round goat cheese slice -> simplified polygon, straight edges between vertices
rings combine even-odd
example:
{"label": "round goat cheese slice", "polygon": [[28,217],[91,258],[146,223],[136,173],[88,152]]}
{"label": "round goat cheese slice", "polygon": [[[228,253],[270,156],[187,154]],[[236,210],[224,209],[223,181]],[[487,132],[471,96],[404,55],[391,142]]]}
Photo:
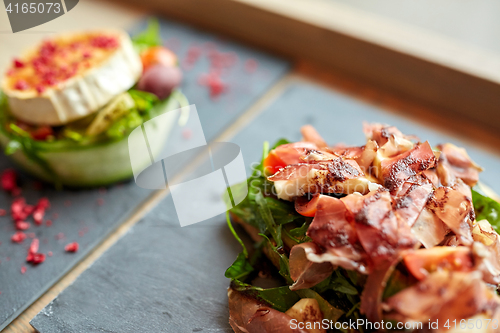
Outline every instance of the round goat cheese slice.
{"label": "round goat cheese slice", "polygon": [[32,124],[56,126],[65,124],[93,113],[105,105],[113,98],[134,86],[142,73],[142,64],[140,58],[134,49],[131,40],[125,32],[110,30],[67,34],[46,40],[19,59],[15,59],[3,78],[2,89],[8,99],[10,113],[19,120]]}

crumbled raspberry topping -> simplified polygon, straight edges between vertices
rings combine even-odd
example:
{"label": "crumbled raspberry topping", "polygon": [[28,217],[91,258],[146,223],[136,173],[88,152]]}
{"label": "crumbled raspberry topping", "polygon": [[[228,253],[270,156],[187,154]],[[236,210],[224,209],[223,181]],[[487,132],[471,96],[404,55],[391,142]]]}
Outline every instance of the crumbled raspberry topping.
{"label": "crumbled raspberry topping", "polygon": [[43,42],[36,53],[30,59],[14,59],[11,67],[8,71],[8,77],[12,78],[11,84],[14,89],[22,91],[30,89],[36,90],[39,94],[43,94],[47,88],[52,87],[74,76],[80,71],[89,68],[91,59],[104,59],[106,52],[114,49],[119,46],[119,39],[114,36],[102,35],[84,36],[80,41],[70,43],[63,41],[47,41]]}
{"label": "crumbled raspberry topping", "polygon": [[13,62],[14,69],[15,68],[23,68],[25,65],[25,63],[18,59],[14,59]]}
{"label": "crumbled raspberry topping", "polygon": [[91,44],[93,46],[98,48],[109,49],[115,48],[119,46],[119,43],[116,37],[110,36],[100,35],[102,36],[97,36],[92,39]]}

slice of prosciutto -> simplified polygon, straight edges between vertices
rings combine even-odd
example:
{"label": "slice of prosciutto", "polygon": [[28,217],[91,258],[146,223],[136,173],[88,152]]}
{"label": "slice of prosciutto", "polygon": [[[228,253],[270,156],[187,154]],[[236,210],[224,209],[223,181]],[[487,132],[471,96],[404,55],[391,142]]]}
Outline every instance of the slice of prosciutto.
{"label": "slice of prosciutto", "polygon": [[418,144],[412,149],[395,157],[382,160],[380,165],[381,171],[381,175],[384,186],[390,191],[393,192],[398,189],[409,178],[434,167],[436,163],[436,159],[429,142],[423,142],[425,143]]}
{"label": "slice of prosciutto", "polygon": [[400,192],[398,197],[394,205],[394,212],[399,219],[407,223],[411,228],[414,224],[427,203],[433,191],[433,187],[431,183],[417,183],[407,182],[404,191]]}
{"label": "slice of prosciutto", "polygon": [[340,266],[348,270],[355,270],[366,274],[368,271],[367,256],[360,243],[356,229],[347,219],[348,212],[343,201],[329,196],[321,196],[318,202],[316,215],[308,229],[307,234],[313,241],[324,249],[324,253],[320,254],[316,252],[307,254],[308,260],[319,263],[322,262],[328,262],[335,266]]}
{"label": "slice of prosciutto", "polygon": [[438,270],[415,285],[405,289],[385,301],[384,308],[388,314],[386,318],[404,322],[414,321],[419,322],[438,321],[442,323],[448,321],[453,322],[468,318],[478,314],[484,313],[491,316],[499,306],[499,298],[487,286],[482,280],[482,274],[476,271],[470,272],[461,272]]}
{"label": "slice of prosciutto", "polygon": [[309,261],[308,256],[315,255],[321,251],[316,244],[310,242],[296,245],[291,249],[289,258],[290,276],[294,282],[290,287],[291,290],[297,290],[310,288],[321,282],[332,274],[334,267],[330,262],[322,262],[320,263]]}
{"label": "slice of prosciutto", "polygon": [[236,333],[261,333],[265,332],[282,333],[308,333],[308,331],[303,329],[292,329],[290,323],[293,318],[286,314],[274,309],[259,301],[233,289],[229,288],[228,292],[229,304],[229,322],[231,326]]}
{"label": "slice of prosciutto", "polygon": [[293,143],[281,145],[270,151],[268,155],[264,160],[264,166],[266,174],[270,175],[274,174],[282,168],[286,167],[287,165],[300,163],[303,162],[304,157],[307,156],[310,151],[317,151],[318,147],[314,143],[306,142],[297,142]]}
{"label": "slice of prosciutto", "polygon": [[483,169],[475,163],[472,160],[468,155],[465,149],[456,146],[450,143],[446,143],[437,146],[441,153],[439,160],[439,164],[442,165],[443,170],[441,172],[443,176],[444,180],[443,184],[447,186],[452,186],[447,183],[452,182],[451,177],[452,176],[460,179],[470,186],[475,186],[479,179],[479,174]]}
{"label": "slice of prosciutto", "polygon": [[473,238],[475,242],[472,246],[472,251],[476,260],[477,269],[483,273],[483,277],[486,282],[496,285],[500,284],[500,235],[495,231],[487,220],[480,220],[474,227],[472,232]]}
{"label": "slice of prosciutto", "polygon": [[429,201],[428,207],[458,236],[462,237],[462,242],[468,244],[472,242],[472,223],[475,219],[474,215],[474,211],[471,200],[462,193],[447,187],[440,187],[434,191],[433,195]]}
{"label": "slice of prosciutto", "polygon": [[426,207],[424,207],[411,229],[411,230],[416,237],[419,242],[426,248],[431,248],[439,244],[444,240],[450,229],[437,217],[435,213]]}
{"label": "slice of prosciutto", "polygon": [[389,192],[381,189],[382,190],[373,191],[364,196],[356,195],[350,195],[341,199],[345,204],[351,219],[353,219],[358,238],[364,249],[375,266],[382,262],[391,260],[404,250],[414,248],[417,242],[408,223],[402,219],[398,219],[393,210],[392,198]]}
{"label": "slice of prosciutto", "polygon": [[341,158],[337,158],[331,161],[315,163],[301,163],[293,165],[289,165],[268,178],[274,185],[278,198],[291,201],[293,199],[309,193],[341,193],[348,194],[356,192],[367,193],[372,189],[380,187],[367,179],[357,163],[353,160],[344,160]]}
{"label": "slice of prosciutto", "polygon": [[396,127],[392,126],[385,125],[379,124],[366,124],[366,122],[363,126],[363,130],[368,140],[372,140],[378,144],[379,148],[380,155],[384,157],[392,157],[407,151],[413,148],[414,144],[410,141],[410,137],[403,135]]}
{"label": "slice of prosciutto", "polygon": [[321,136],[312,125],[306,125],[301,128],[301,133],[303,137],[303,141],[313,143],[320,148],[328,146],[324,139]]}

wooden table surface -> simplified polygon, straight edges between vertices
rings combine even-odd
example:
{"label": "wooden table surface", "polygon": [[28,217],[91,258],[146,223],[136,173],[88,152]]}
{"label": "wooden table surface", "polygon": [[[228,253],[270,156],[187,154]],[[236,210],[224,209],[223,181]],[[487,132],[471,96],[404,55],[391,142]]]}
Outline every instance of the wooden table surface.
{"label": "wooden table surface", "polygon": [[[440,110],[422,106],[388,91],[384,91],[365,82],[317,66],[306,61],[299,60],[295,63],[294,70],[280,81],[243,114],[237,121],[223,132],[219,139],[230,137],[240,129],[250,119],[256,116],[268,102],[281,93],[286,83],[295,80],[308,80],[316,82],[335,90],[342,92],[369,103],[375,104],[391,112],[406,116],[410,121],[428,126],[436,130],[458,138],[476,146],[485,149],[494,154],[500,155],[500,136],[484,131],[479,125],[448,116]],[[6,13],[0,11],[0,68],[4,68],[14,56],[33,43],[50,34],[69,30],[90,29],[111,27],[127,29],[146,15],[144,10],[104,1],[85,0],[80,2],[76,9],[53,21],[21,33],[11,34]],[[72,270],[60,280],[7,327],[2,332],[9,333],[34,332],[33,328],[29,325],[29,321],[62,291],[74,281],[77,277],[109,248],[166,195],[167,191],[159,191],[134,214]]]}

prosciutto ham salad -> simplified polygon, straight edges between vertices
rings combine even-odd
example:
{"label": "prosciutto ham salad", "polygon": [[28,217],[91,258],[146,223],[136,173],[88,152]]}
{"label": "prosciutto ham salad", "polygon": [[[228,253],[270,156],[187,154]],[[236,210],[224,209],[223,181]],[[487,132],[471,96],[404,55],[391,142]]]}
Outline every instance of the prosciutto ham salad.
{"label": "prosciutto ham salad", "polygon": [[[265,142],[262,161],[248,180],[249,195],[242,203],[230,210],[229,227],[244,249],[225,273],[231,282],[228,294],[229,299],[230,323],[235,332],[253,333],[270,332],[367,332],[380,331],[459,332],[464,326],[459,324],[475,322],[473,332],[497,332],[500,326],[500,300],[498,293],[500,278],[500,237],[496,230],[500,225],[500,204],[492,198],[490,190],[478,184],[481,167],[472,161],[465,150],[449,143],[434,146],[413,136],[405,135],[395,127],[379,124],[364,124],[366,144],[360,147],[331,146],[309,125],[302,128],[303,141],[292,143],[281,139],[271,149]],[[233,228],[231,220],[242,226],[255,244],[250,247],[245,245]]]}

